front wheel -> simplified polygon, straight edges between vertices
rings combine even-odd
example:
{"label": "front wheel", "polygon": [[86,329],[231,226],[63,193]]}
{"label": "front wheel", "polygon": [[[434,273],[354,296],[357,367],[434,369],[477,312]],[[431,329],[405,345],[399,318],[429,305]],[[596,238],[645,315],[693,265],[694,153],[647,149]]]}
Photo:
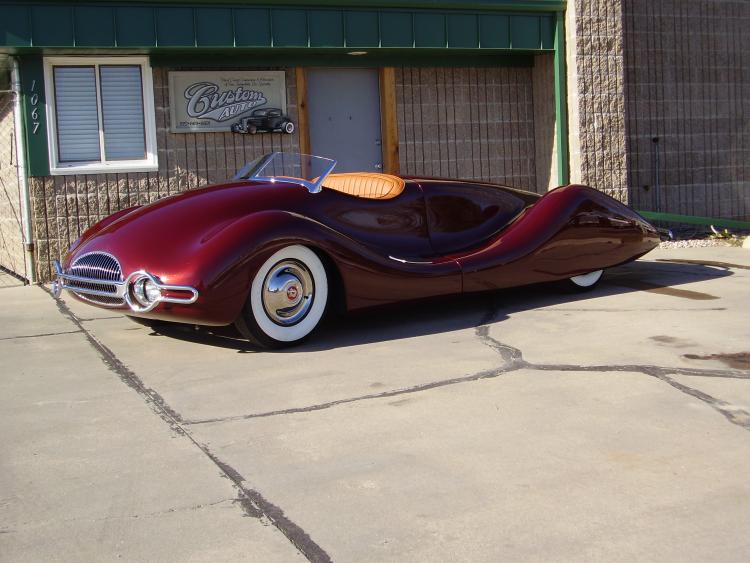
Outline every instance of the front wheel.
{"label": "front wheel", "polygon": [[328,281],[324,265],[315,253],[306,246],[292,245],[277,251],[261,266],[254,276],[250,292],[242,312],[235,324],[240,332],[251,342],[265,348],[278,348],[298,343],[314,330],[325,312],[328,296]]}
{"label": "front wheel", "polygon": [[288,134],[292,134],[295,130],[295,126],[293,122],[289,121],[290,122],[286,122],[283,126],[283,131]]}

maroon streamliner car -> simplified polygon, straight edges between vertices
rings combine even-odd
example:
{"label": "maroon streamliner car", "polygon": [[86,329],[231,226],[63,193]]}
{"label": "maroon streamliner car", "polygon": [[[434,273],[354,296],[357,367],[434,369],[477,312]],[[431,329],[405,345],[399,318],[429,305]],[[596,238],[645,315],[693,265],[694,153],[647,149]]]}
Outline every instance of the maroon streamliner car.
{"label": "maroon streamliner car", "polygon": [[566,279],[573,287],[588,288],[598,282],[604,269],[636,259],[656,246],[660,239],[656,229],[629,208],[594,188],[570,184],[540,195],[507,187],[478,182],[365,173],[331,174],[336,162],[326,158],[275,152],[250,163],[229,183],[202,188],[113,214],[87,230],[56,267],[55,295],[67,289],[77,298],[97,306],[119,309],[143,322],[171,321],[212,326],[235,324],[245,337],[263,347],[277,347],[299,342],[317,326],[330,302],[341,300],[348,311],[430,297],[489,290]]}

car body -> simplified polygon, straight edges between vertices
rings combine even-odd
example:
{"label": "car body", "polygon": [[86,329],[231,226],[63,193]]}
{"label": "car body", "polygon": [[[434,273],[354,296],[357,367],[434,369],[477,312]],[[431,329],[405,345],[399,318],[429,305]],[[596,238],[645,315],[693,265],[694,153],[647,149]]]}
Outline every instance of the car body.
{"label": "car body", "polygon": [[283,132],[289,134],[293,133],[295,129],[294,124],[288,117],[284,116],[282,110],[278,108],[260,108],[253,111],[250,116],[242,118],[231,126],[232,132],[239,133],[246,133],[255,134],[259,132]]}
{"label": "car body", "polygon": [[[562,186],[542,195],[483,182],[373,174],[330,174],[335,162],[322,159],[322,171],[299,171],[311,165],[297,165],[295,177],[272,170],[275,161],[290,155],[276,152],[253,163],[233,181],[186,192],[143,206],[121,210],[88,229],[57,266],[56,292],[67,288],[79,299],[146,319],[216,326],[236,323],[245,336],[267,347],[297,342],[312,330],[287,331],[301,321],[309,323],[307,307],[313,302],[316,318],[336,296],[347,311],[445,295],[486,291],[528,284],[573,279],[577,286],[586,287],[598,281],[602,270],[636,259],[659,244],[658,231],[631,209],[600,191],[581,185]],[[272,322],[264,332],[254,325],[265,314]]]}

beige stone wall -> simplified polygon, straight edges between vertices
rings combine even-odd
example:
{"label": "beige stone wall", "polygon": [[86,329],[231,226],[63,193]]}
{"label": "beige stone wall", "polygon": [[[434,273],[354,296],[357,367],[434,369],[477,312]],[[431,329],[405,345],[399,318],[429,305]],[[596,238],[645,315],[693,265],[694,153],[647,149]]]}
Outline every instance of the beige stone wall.
{"label": "beige stone wall", "polygon": [[628,155],[626,149],[625,97],[622,11],[621,0],[569,0],[566,12],[566,51],[569,129],[570,170],[571,182],[586,184],[606,192],[623,202],[628,200]]}
{"label": "beige stone wall", "polygon": [[1,93],[0,98],[0,266],[22,277],[27,277],[24,255],[23,242],[21,196],[17,173],[17,161],[14,122],[13,96],[9,93]]}
{"label": "beige stone wall", "polygon": [[684,1],[680,0],[623,0],[624,18],[626,95],[631,202],[635,208],[682,214],[750,220],[750,2],[743,0]]}
{"label": "beige stone wall", "polygon": [[735,0],[706,0],[691,2],[679,0],[574,0],[568,3],[566,22],[571,181],[589,184],[629,203],[633,208],[682,214],[740,219],[750,219],[750,104],[750,2]]}
{"label": "beige stone wall", "polygon": [[534,190],[537,186],[535,156],[534,100],[532,68],[406,68],[396,68],[396,90],[401,172],[405,174],[483,180]]}
{"label": "beige stone wall", "polygon": [[[115,211],[135,205],[145,204],[179,192],[228,180],[247,162],[263,154],[274,151],[299,152],[298,134],[271,134],[243,135],[228,133],[185,133],[175,134],[169,132],[168,69],[154,68],[154,89],[159,171],[149,173],[54,176],[30,179],[35,227],[36,259],[39,280],[44,281],[52,278],[51,261],[60,258],[77,238],[90,226]],[[288,114],[296,123],[297,119],[295,70],[286,68]]]}

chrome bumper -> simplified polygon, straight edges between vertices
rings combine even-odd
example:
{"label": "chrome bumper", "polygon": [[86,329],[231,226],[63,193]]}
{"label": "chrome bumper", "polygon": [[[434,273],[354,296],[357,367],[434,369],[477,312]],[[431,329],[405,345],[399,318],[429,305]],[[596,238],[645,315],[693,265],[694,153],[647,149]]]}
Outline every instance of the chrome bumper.
{"label": "chrome bumper", "polygon": [[[115,307],[126,305],[135,312],[143,313],[150,311],[160,303],[171,303],[187,305],[194,303],[199,298],[199,293],[195,288],[188,286],[163,284],[157,277],[143,270],[133,272],[124,280],[116,281],[77,276],[65,273],[59,262],[55,259],[54,266],[56,273],[56,278],[51,285],[52,292],[55,297],[59,297],[63,290],[67,290],[85,299],[87,296],[120,300],[121,303],[110,305],[99,302],[92,302],[97,305]],[[131,290],[136,281],[146,278],[155,284],[160,293],[159,297],[147,305],[142,304],[136,300]],[[171,291],[191,293],[189,297],[176,297],[163,294]]]}

